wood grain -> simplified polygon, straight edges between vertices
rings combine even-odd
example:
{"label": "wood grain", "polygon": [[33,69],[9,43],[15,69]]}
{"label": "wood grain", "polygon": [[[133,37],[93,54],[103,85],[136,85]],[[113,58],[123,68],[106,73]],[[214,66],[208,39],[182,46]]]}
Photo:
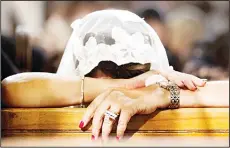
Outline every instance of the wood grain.
{"label": "wood grain", "polygon": [[125,134],[124,141],[118,143],[115,139],[116,134],[114,129],[111,135],[111,141],[108,143],[103,143],[100,140],[95,142],[91,142],[91,124],[83,131],[79,129],[78,125],[84,113],[85,109],[77,108],[47,108],[25,109],[21,108],[15,109],[2,109],[2,137],[1,142],[2,146],[79,146],[157,146],[228,146],[229,144],[228,140],[229,132],[229,108],[186,108],[175,110],[168,110],[156,111],[155,113],[148,115],[136,115],[130,121]]}
{"label": "wood grain", "polygon": [[[148,115],[138,115],[133,117],[129,123],[127,129],[126,133],[135,136],[163,136],[167,135],[170,136],[174,135],[181,136],[187,135],[192,136],[229,136],[229,108],[183,108],[183,109],[173,110],[168,110],[156,111],[155,113]],[[53,108],[25,109],[6,109],[2,110],[2,129],[3,135],[17,135],[21,133],[28,135],[32,134],[33,135],[45,134],[52,135],[76,135],[80,133],[89,134],[90,136],[91,126],[90,124],[83,132],[78,126],[78,125],[84,113],[85,109],[77,108]],[[115,133],[115,128],[112,132]]]}

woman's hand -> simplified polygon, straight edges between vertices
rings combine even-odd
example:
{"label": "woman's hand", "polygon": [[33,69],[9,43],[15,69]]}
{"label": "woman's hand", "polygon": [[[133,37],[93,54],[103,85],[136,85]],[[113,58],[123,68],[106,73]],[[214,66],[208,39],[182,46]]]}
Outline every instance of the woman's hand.
{"label": "woman's hand", "polygon": [[117,135],[117,140],[120,140],[123,136],[126,129],[128,123],[132,116],[136,114],[149,114],[153,112],[158,108],[162,108],[167,107],[170,102],[168,98],[169,93],[160,88],[147,95],[141,97],[137,99],[132,99],[126,96],[122,93],[118,91],[110,90],[107,91],[101,94],[96,98],[93,101],[88,107],[79,126],[82,128],[86,126],[93,117],[92,126],[92,140],[94,140],[98,139],[100,131],[102,130],[102,140],[106,141],[107,140],[110,133],[115,122],[115,120],[110,119],[106,118],[104,114],[108,110],[113,113],[118,114],[119,114],[118,118]]}
{"label": "woman's hand", "polygon": [[145,73],[138,76],[124,81],[120,83],[119,82],[119,87],[130,89],[134,89],[138,88],[145,87],[145,82],[149,77],[160,74],[160,75],[164,76],[167,80],[173,81],[175,83],[181,88],[188,88],[189,90],[193,90],[193,91],[197,89],[197,87],[201,87],[205,86],[205,85],[207,81],[199,78],[193,75],[179,72],[178,71],[174,71],[169,73],[162,73],[155,71],[149,71]]}
{"label": "woman's hand", "polygon": [[174,72],[169,72],[171,73],[166,74],[166,78],[171,81],[175,82],[180,88],[184,88],[185,87],[189,89],[189,90],[193,90],[193,91],[197,89],[197,86],[200,87],[206,86],[205,85],[207,81],[208,80],[204,80],[197,77],[193,75],[179,72],[177,71],[172,71]]}

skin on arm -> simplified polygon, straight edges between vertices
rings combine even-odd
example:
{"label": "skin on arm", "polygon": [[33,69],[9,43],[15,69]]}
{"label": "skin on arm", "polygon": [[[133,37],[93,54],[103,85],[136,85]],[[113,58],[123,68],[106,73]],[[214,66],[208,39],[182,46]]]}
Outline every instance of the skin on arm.
{"label": "skin on arm", "polygon": [[[229,81],[215,81],[211,82],[208,82],[205,87],[201,87],[199,88],[195,91],[185,90],[181,90],[180,93],[180,108],[184,108],[189,107],[189,108],[202,107],[229,107]],[[122,137],[123,137],[129,121],[132,116],[136,114],[149,114],[154,112],[157,108],[162,109],[164,109],[168,107],[170,103],[169,95],[170,97],[170,95],[168,91],[162,88],[158,88],[152,93],[150,93],[146,95],[141,96],[138,100],[137,98],[131,107],[126,111],[121,112],[117,128],[117,137],[121,138]]]}
{"label": "skin on arm", "polygon": [[[61,107],[75,105],[80,104],[81,86],[81,79],[78,77],[64,77],[56,74],[48,73],[22,73],[8,77],[2,81],[2,101],[6,106],[15,107]],[[107,79],[85,78],[84,91],[84,102],[89,103],[97,96],[106,90],[110,88],[115,89],[122,92],[127,96],[134,99],[153,91],[155,89],[154,86],[150,87],[145,87],[131,90],[123,88],[114,88],[116,87],[125,84],[125,81],[130,84],[133,82],[133,79]],[[191,102],[197,98],[202,99],[197,102],[209,102],[209,105],[218,105],[218,104],[223,106],[226,102],[223,102],[218,99],[217,104],[213,104],[217,98],[224,99],[228,98],[228,81],[222,81],[218,82],[208,82],[206,87],[199,87],[197,91],[193,92],[186,90],[181,90],[181,102],[183,107],[183,94],[186,98],[190,98],[185,102],[185,107],[189,105],[190,108]],[[229,103],[227,102],[227,107]],[[187,102],[190,101],[190,104]]]}
{"label": "skin on arm", "polygon": [[[204,86],[206,87],[198,87],[197,90],[193,91],[182,89],[180,91],[180,108],[187,108],[206,107],[229,107],[229,81],[210,81]],[[168,106],[169,104],[169,95],[170,95],[168,91],[162,88],[157,87],[153,93],[149,93],[138,98],[143,101],[151,100],[150,99],[151,97],[155,101],[159,108],[164,108]]]}
{"label": "skin on arm", "polygon": [[[229,107],[229,81],[212,81],[206,83],[205,87],[200,87],[195,91],[185,90],[181,89],[180,94],[180,108],[184,108],[209,107],[217,108],[222,107]],[[153,112],[158,108],[160,109],[164,109],[168,107],[170,103],[169,95],[170,97],[170,95],[168,91],[162,88],[157,87],[152,93],[149,93],[142,96],[135,100],[135,101],[129,110],[121,112],[117,128],[117,137],[123,137],[127,125],[131,117],[136,114],[149,114]]]}
{"label": "skin on arm", "polygon": [[[2,92],[2,101],[6,106],[13,107],[59,107],[70,106],[80,104],[81,90],[82,81],[81,81],[80,77],[64,77],[56,74],[48,73],[41,73],[36,72],[32,73],[22,73],[18,74],[8,77],[1,82]],[[90,78],[86,77],[84,81],[84,102],[89,103],[97,96],[109,88],[121,86],[119,84],[130,81],[128,79],[124,80],[125,79],[106,79]],[[140,90],[135,90],[129,91],[125,89],[118,89],[124,92],[127,96],[134,97],[139,96],[145,92]]]}
{"label": "skin on arm", "polygon": [[66,106],[78,103],[78,99],[76,99],[80,97],[80,88],[81,82],[79,78],[67,78],[61,77],[55,74],[47,73],[22,73],[8,77],[2,81],[2,92],[3,96],[2,100],[5,105],[11,107],[57,107]]}
{"label": "skin on arm", "polygon": [[[158,108],[161,109],[165,109],[169,106],[170,102],[170,95],[169,91],[159,87],[158,85],[153,85],[144,88],[139,92],[144,92],[143,94],[139,93],[140,97],[134,99],[129,96],[121,94],[117,89],[111,90],[104,92],[98,96],[96,98],[88,107],[83,117],[81,123],[84,123],[79,125],[79,127],[82,128],[86,126],[93,117],[92,128],[92,134],[94,139],[98,137],[101,130],[102,127],[102,138],[106,140],[112,128],[113,122],[105,127],[103,122],[104,114],[109,107],[114,112],[120,112],[120,114],[117,129],[117,134],[118,138],[123,137],[127,125],[132,116],[136,114],[149,114],[153,112]],[[212,82],[208,82],[205,87],[198,87],[196,91],[185,90],[181,89],[180,94],[180,108],[193,107],[229,107],[229,100],[228,81],[214,81]]]}
{"label": "skin on arm", "polygon": [[[211,81],[213,82],[208,82],[205,87],[200,87],[195,91],[185,90],[181,90],[180,93],[180,108],[184,108],[189,107],[189,108],[202,107],[229,107],[229,81]],[[144,95],[135,100],[131,107],[129,105],[129,109],[123,110],[120,115],[117,128],[117,135],[118,139],[122,138],[127,127],[129,121],[133,115],[138,114],[148,114],[152,113],[158,108],[166,109],[169,105],[170,101],[169,96],[170,95],[168,91],[162,88],[157,87],[153,92],[146,95]],[[111,130],[107,130],[107,136],[110,131]],[[103,133],[103,128],[102,131]]]}
{"label": "skin on arm", "polygon": [[199,87],[196,91],[192,92],[187,90],[182,90],[181,93],[181,107],[229,107],[229,81],[211,81],[206,83],[205,87]]}

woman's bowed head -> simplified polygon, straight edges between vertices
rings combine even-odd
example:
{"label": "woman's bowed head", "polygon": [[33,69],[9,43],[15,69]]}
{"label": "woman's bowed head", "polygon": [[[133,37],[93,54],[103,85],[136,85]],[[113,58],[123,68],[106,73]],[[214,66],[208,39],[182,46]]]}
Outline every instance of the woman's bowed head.
{"label": "woman's bowed head", "polygon": [[[91,13],[81,19],[76,20],[72,25],[73,32],[67,44],[65,51],[58,69],[57,74],[45,73],[24,73],[11,76],[2,81],[3,102],[6,106],[13,107],[61,107],[79,105],[83,101],[90,104],[87,108],[79,127],[84,128],[92,119],[92,139],[97,140],[102,130],[102,139],[106,141],[116,121],[118,121],[117,128],[117,139],[121,139],[124,135],[128,123],[132,116],[136,114],[149,114],[160,108],[168,108],[174,102],[180,107],[224,107],[229,106],[228,101],[228,81],[216,82],[207,82],[192,75],[187,74],[175,71],[169,65],[165,49],[155,31],[142,19],[131,12],[123,10],[104,10]],[[159,81],[161,81],[173,83],[176,90],[172,89],[166,89],[158,85]],[[165,88],[172,88],[169,85]],[[178,98],[172,101],[173,97]],[[217,100],[215,98],[222,98]]]}
{"label": "woman's bowed head", "polygon": [[185,86],[192,90],[196,90],[196,86],[204,86],[205,82],[194,76],[181,73],[174,71],[168,63],[168,60],[165,49],[155,31],[142,19],[134,13],[124,10],[104,10],[91,13],[82,18],[77,20],[72,23],[73,32],[68,43],[64,54],[57,72],[58,74],[67,75],[74,75],[85,76],[97,78],[111,78],[116,79],[123,78],[131,78],[139,75],[145,72],[152,70],[159,73],[169,80],[174,80],[181,87]]}

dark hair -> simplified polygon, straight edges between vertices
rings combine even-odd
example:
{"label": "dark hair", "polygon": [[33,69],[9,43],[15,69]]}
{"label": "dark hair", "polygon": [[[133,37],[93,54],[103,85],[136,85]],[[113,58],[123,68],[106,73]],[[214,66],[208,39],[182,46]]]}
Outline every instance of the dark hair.
{"label": "dark hair", "polygon": [[[118,66],[117,64],[111,61],[101,61],[93,70],[86,75],[86,76],[91,77],[93,77],[98,70],[100,70],[104,73],[113,78],[122,78],[126,79],[134,77],[139,75],[150,70],[150,64],[144,64],[134,63],[130,63]],[[112,37],[108,34],[102,33],[95,34],[93,33],[89,33],[87,34],[86,34],[84,39],[83,40],[83,44],[85,45],[89,38],[92,37],[92,36],[96,38],[97,44],[102,43],[104,43],[108,45],[111,45],[115,43],[115,40],[111,38]]]}
{"label": "dark hair", "polygon": [[162,22],[163,21],[161,16],[159,12],[157,10],[153,9],[144,9],[146,10],[142,10],[142,11],[138,13],[139,17],[144,18],[146,20],[156,20]]}
{"label": "dark hair", "polygon": [[98,65],[98,66],[94,68],[91,72],[86,75],[86,76],[91,77],[93,77],[98,70],[100,70],[105,74],[111,77],[112,78],[117,79],[122,78],[126,79],[134,77],[144,73],[150,70],[150,64],[146,64],[130,63],[119,66],[115,63],[111,61],[101,61]]}

